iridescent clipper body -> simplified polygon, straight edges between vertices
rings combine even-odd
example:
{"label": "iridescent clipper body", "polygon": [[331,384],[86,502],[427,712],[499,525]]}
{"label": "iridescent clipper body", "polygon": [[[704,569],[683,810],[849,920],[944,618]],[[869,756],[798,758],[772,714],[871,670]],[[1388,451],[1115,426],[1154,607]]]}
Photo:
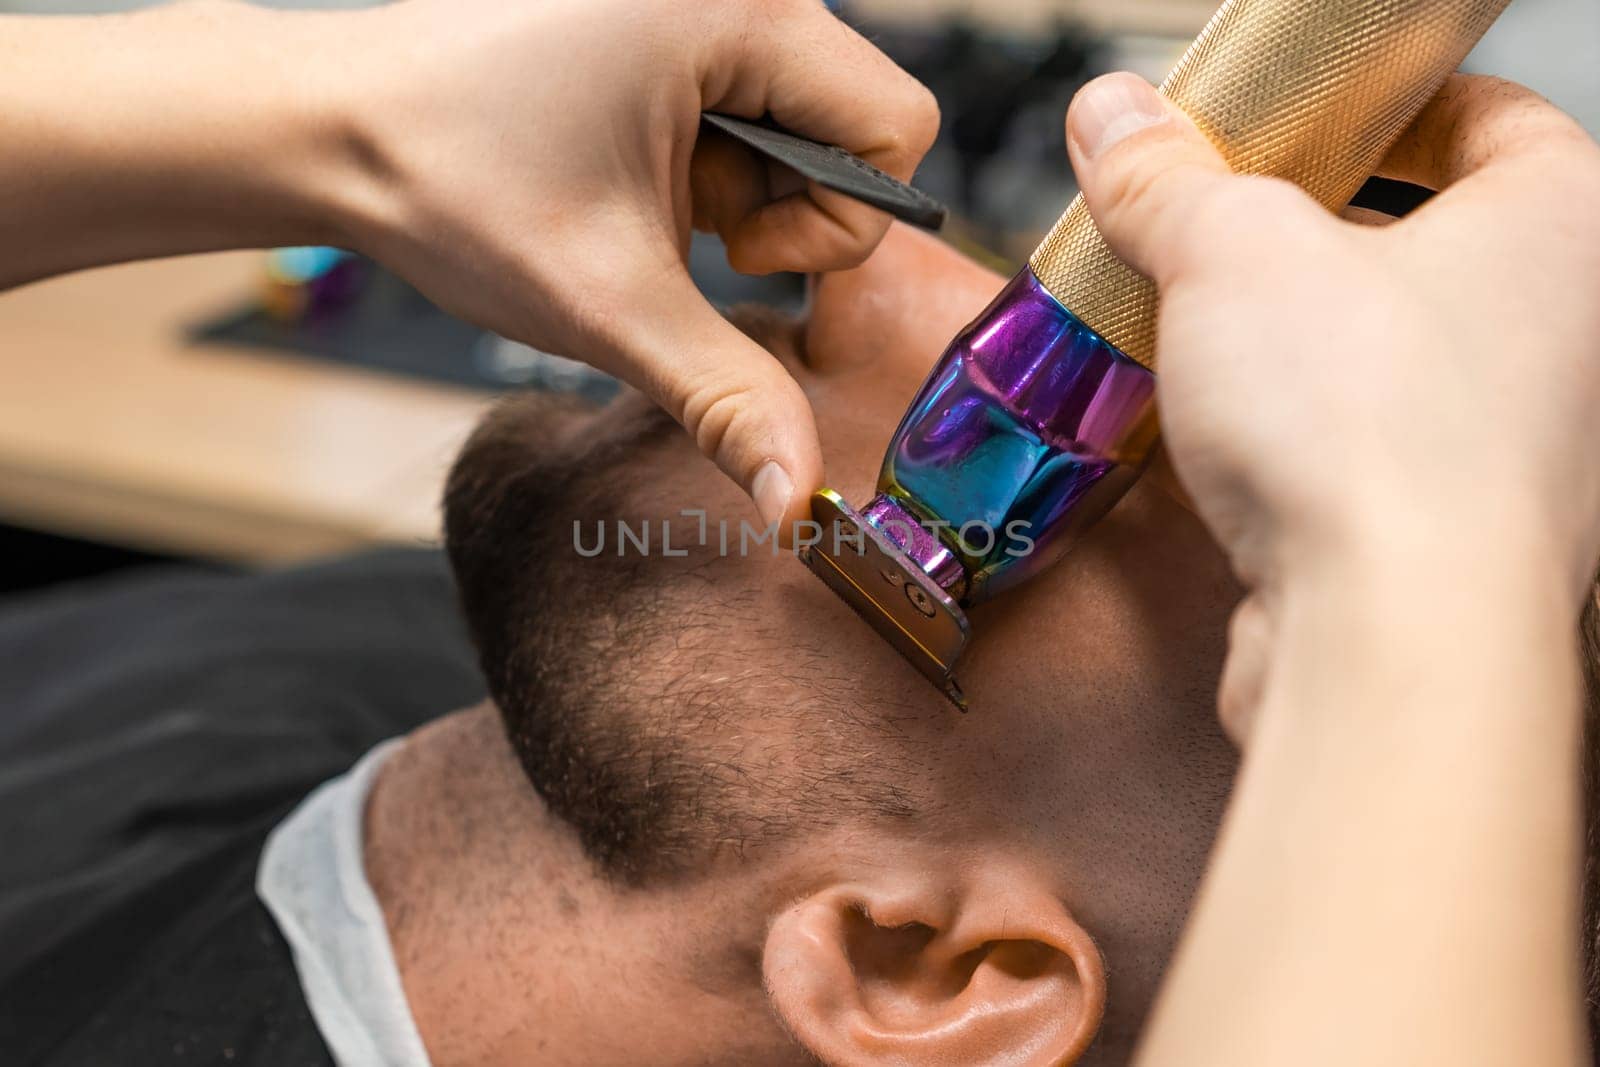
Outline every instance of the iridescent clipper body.
{"label": "iridescent clipper body", "polygon": [[[857,510],[828,489],[813,497],[813,516],[823,527],[821,540],[801,553],[808,566],[960,708],[967,706],[953,673],[972,632],[963,608],[1015,586],[1056,562],[1135,482],[1156,439],[1155,388],[1157,295],[1153,285],[1114,256],[1079,198],[1073,202],[1019,273],[988,308],[951,343],[914,399],[888,447],[875,497]],[[1397,139],[1510,2],[1497,0],[1226,0],[1160,88],[1212,138],[1236,171],[1292,179],[1333,211],[1348,203]]]}

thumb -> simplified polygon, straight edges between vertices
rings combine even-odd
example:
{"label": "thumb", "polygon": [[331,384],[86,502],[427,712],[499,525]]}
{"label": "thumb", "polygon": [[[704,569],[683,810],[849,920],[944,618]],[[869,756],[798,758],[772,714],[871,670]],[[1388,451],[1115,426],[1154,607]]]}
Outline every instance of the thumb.
{"label": "thumb", "polygon": [[1127,263],[1161,285],[1178,270],[1189,250],[1191,222],[1201,210],[1203,202],[1228,185],[1232,172],[1214,145],[1176,105],[1167,100],[1140,76],[1118,72],[1095,79],[1078,92],[1067,114],[1068,151],[1092,218],[1114,252]]}
{"label": "thumb", "polygon": [[783,543],[788,544],[794,522],[810,519],[810,495],[822,482],[821,451],[810,403],[800,384],[774,355],[743,333],[707,302],[682,270],[659,280],[649,295],[636,303],[630,316],[641,328],[616,344],[616,373],[645,393],[685,427],[703,453],[752,497],[764,525],[777,523]]}

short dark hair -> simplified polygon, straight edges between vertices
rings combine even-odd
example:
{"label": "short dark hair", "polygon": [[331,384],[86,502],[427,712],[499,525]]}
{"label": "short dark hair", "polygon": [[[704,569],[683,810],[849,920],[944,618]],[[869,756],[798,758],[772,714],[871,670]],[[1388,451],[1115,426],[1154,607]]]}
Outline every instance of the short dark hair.
{"label": "short dark hair", "polygon": [[[695,735],[736,727],[738,718],[753,712],[726,688],[700,684],[691,669],[640,672],[618,658],[645,645],[679,641],[684,620],[663,605],[675,586],[705,585],[693,560],[674,568],[640,556],[580,558],[573,549],[572,525],[622,518],[632,460],[640,451],[665,446],[682,430],[654,408],[622,420],[601,442],[566,444],[548,426],[562,405],[546,395],[507,400],[487,417],[463,449],[448,478],[444,502],[446,544],[464,612],[490,692],[524,772],[552,812],[573,827],[586,852],[605,875],[629,885],[685,875],[718,848],[738,849],[791,832],[799,821],[821,826],[851,813],[904,821],[921,810],[912,782],[915,759],[889,715],[861,716],[849,691],[829,684],[830,672],[813,670],[803,681],[813,699],[790,723],[799,731],[806,720],[847,724],[813,761],[780,771],[706,753]],[[1591,596],[1578,627],[1586,694],[1584,773],[1587,847],[1583,884],[1583,951],[1591,1031],[1600,1038],[1600,601]],[[720,610],[735,613],[741,606],[724,601]],[[755,711],[795,715],[777,707]],[[804,671],[804,649],[793,651]]]}
{"label": "short dark hair", "polygon": [[[574,550],[573,525],[639,519],[626,513],[640,455],[681,446],[686,462],[702,462],[668,416],[628,403],[597,440],[560,442],[546,429],[548,398],[528,396],[506,402],[488,416],[462,450],[447,481],[444,503],[446,545],[462,607],[493,699],[525,775],[553,813],[570,825],[603,875],[632,886],[689,875],[713,856],[857,817],[906,821],[920,812],[909,743],[891,714],[864,715],[853,686],[808,649],[784,645],[782,678],[764,661],[761,677],[708,683],[707,675],[730,673],[717,637],[731,624],[758,638],[766,626],[753,600],[705,576],[717,561],[707,550],[679,560],[609,552],[585,559]],[[758,722],[797,742],[780,751],[732,743]]]}

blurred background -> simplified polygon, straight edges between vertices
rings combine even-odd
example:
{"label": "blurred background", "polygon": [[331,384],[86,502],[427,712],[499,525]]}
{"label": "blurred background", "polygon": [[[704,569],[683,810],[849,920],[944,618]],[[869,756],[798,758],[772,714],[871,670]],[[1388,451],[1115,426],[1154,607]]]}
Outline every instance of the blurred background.
{"label": "blurred background", "polygon": [[[293,249],[188,258],[88,272],[0,296],[0,592],[28,589],[104,571],[181,560],[229,568],[288,562],[369,545],[431,542],[436,531],[436,493],[456,447],[494,397],[512,389],[542,389],[603,403],[616,384],[567,360],[484,334],[435,310],[407,285],[367,261],[330,249]],[[936,92],[944,111],[942,134],[916,182],[953,209],[947,239],[1003,270],[1021,262],[1074,193],[1062,143],[1062,115],[1076,87],[1102,71],[1129,68],[1157,81],[1213,11],[1216,0],[845,0],[831,5]],[[1600,0],[1517,0],[1466,65],[1532,85],[1600,134]],[[798,308],[804,293],[799,277],[743,278],[728,271],[714,240],[696,240],[691,269],[708,297],[722,304],[753,300]],[[137,0],[0,0],[0,13],[82,14],[143,6]],[[358,6],[329,0],[276,6]]]}

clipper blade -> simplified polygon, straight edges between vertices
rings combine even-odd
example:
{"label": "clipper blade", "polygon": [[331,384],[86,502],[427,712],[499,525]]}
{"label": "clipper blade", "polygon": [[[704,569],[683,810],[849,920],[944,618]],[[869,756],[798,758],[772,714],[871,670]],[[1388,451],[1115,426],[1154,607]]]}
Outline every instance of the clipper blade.
{"label": "clipper blade", "polygon": [[821,526],[821,541],[801,550],[800,557],[806,566],[963,712],[967,710],[967,702],[952,673],[970,637],[970,626],[964,612],[944,590],[891,541],[832,490],[822,489],[812,496],[813,519]]}

